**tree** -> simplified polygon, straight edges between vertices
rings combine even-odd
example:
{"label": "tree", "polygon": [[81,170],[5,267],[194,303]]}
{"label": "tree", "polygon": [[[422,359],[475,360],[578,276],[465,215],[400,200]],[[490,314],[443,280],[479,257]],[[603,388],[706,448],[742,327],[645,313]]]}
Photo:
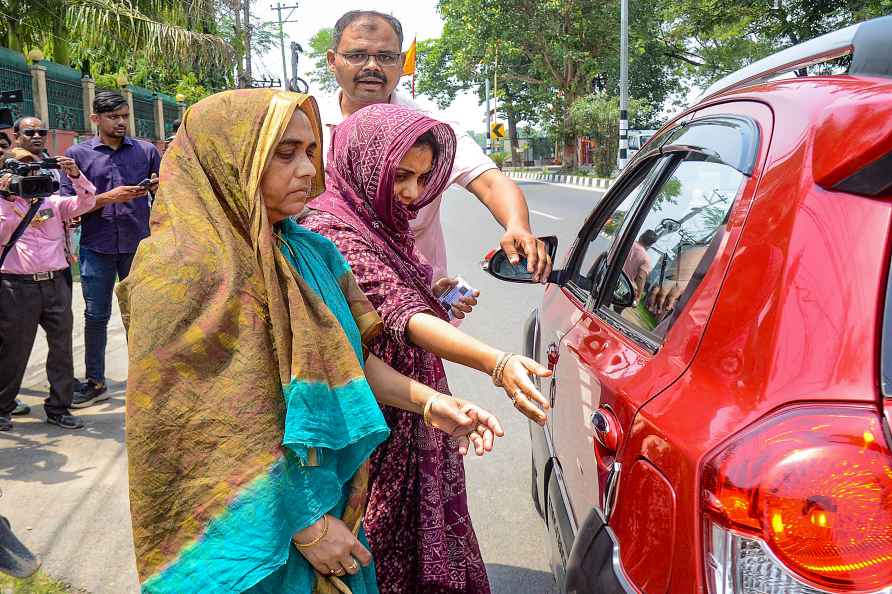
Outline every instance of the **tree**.
{"label": "tree", "polygon": [[[570,110],[574,134],[591,138],[594,143],[594,162],[596,173],[603,177],[610,177],[615,169],[619,142],[619,133],[618,124],[620,110],[618,97],[596,92],[580,98],[575,101]],[[633,125],[643,117],[646,121],[649,117],[647,113],[651,106],[642,100],[630,99],[629,116]]]}
{"label": "tree", "polygon": [[892,13],[892,0],[784,0],[775,8],[775,0],[746,0],[731,3],[712,0],[657,0],[657,13],[663,22],[658,39],[663,46],[662,52],[676,61],[679,71],[703,86],[745,65],[780,50],[859,21]]}
{"label": "tree", "polygon": [[220,89],[229,85],[235,50],[220,29],[220,19],[223,9],[234,0],[5,0],[0,7],[0,37],[8,47],[24,52],[39,47],[47,58],[58,63],[79,67],[81,71],[94,77],[104,74],[127,74],[131,82],[174,93],[176,86],[191,72],[209,89]]}
{"label": "tree", "polygon": [[334,75],[329,68],[327,60],[327,51],[332,45],[333,34],[334,32],[333,28],[322,28],[311,39],[309,43],[310,49],[308,56],[313,62],[313,70],[310,74],[310,81],[319,85],[320,89],[326,92],[332,93],[337,91],[339,87]]}
{"label": "tree", "polygon": [[[494,79],[498,59],[498,78],[505,93],[503,105],[517,117],[547,126],[562,143],[565,165],[573,167],[576,156],[576,139],[571,114],[573,102],[591,92],[591,81],[599,73],[606,73],[615,86],[618,79],[618,1],[571,0],[440,0],[438,7],[444,21],[443,36],[425,46],[419,69],[419,90],[442,103],[461,90],[475,89],[480,93],[485,78]],[[660,44],[654,39],[660,24],[648,5],[631,12],[633,95],[659,107],[678,82],[670,69],[673,63],[664,53],[652,51]]]}

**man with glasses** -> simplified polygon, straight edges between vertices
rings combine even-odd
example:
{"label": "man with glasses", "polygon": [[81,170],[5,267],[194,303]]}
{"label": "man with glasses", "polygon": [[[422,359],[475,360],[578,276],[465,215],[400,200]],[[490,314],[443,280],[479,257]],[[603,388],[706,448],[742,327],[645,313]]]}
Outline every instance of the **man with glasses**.
{"label": "man with glasses", "polygon": [[[395,17],[375,11],[350,11],[343,15],[335,25],[327,60],[341,89],[333,100],[320,102],[325,147],[330,146],[330,129],[358,110],[376,103],[392,103],[423,111],[418,105],[395,90],[401,76],[405,57],[402,52],[403,36],[402,26]],[[536,279],[545,282],[551,269],[551,261],[544,244],[536,239],[530,229],[528,208],[523,194],[517,185],[500,171],[474,140],[454,123],[450,123],[456,132],[458,143],[451,181],[470,191],[490,210],[494,217],[506,230],[500,242],[513,263],[519,263],[519,253],[526,256]],[[439,213],[442,196],[421,210],[412,224],[416,237],[416,249],[433,268],[435,280],[447,276],[446,248]]]}

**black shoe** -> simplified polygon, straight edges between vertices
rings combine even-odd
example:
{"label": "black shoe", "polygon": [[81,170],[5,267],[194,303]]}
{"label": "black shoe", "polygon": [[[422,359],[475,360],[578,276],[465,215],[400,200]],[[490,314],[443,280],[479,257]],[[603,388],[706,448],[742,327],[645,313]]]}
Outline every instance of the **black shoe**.
{"label": "black shoe", "polygon": [[65,429],[78,429],[84,427],[84,425],[82,421],[76,417],[69,414],[51,414],[47,413],[47,421],[49,424],[53,424]]}
{"label": "black shoe", "polygon": [[11,419],[8,415],[0,415],[0,431],[10,431],[13,426]]}
{"label": "black shoe", "polygon": [[74,394],[71,407],[75,409],[85,408],[102,401],[108,400],[110,396],[107,393],[107,388],[105,384],[90,379],[83,383],[81,389],[77,390]]}
{"label": "black shoe", "polygon": [[16,416],[27,415],[31,410],[30,406],[29,406],[17,398],[15,401],[16,407],[11,414]]}
{"label": "black shoe", "polygon": [[0,573],[5,573],[18,578],[26,578],[34,574],[42,563],[14,534],[7,518],[0,516]]}

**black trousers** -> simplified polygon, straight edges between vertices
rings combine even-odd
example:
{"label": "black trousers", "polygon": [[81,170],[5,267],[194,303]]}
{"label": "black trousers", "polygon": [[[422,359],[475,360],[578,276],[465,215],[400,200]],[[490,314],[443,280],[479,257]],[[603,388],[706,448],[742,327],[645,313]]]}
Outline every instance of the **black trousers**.
{"label": "black trousers", "polygon": [[71,307],[72,297],[71,287],[64,274],[58,272],[53,279],[41,281],[26,280],[5,275],[0,276],[0,415],[9,415],[15,408],[15,400],[20,389],[39,325],[46,332],[48,347],[46,371],[50,386],[50,392],[43,405],[47,414],[67,414],[73,397],[74,385],[73,356],[73,319]]}

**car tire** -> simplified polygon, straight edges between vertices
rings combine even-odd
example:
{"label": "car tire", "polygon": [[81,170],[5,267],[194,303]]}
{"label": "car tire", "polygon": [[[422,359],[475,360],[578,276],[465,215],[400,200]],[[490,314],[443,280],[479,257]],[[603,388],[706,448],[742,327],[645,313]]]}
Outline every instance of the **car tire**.
{"label": "car tire", "polygon": [[544,514],[540,503],[538,487],[538,479],[535,465],[535,461],[531,455],[531,495],[534,507],[539,516],[544,519]]}

